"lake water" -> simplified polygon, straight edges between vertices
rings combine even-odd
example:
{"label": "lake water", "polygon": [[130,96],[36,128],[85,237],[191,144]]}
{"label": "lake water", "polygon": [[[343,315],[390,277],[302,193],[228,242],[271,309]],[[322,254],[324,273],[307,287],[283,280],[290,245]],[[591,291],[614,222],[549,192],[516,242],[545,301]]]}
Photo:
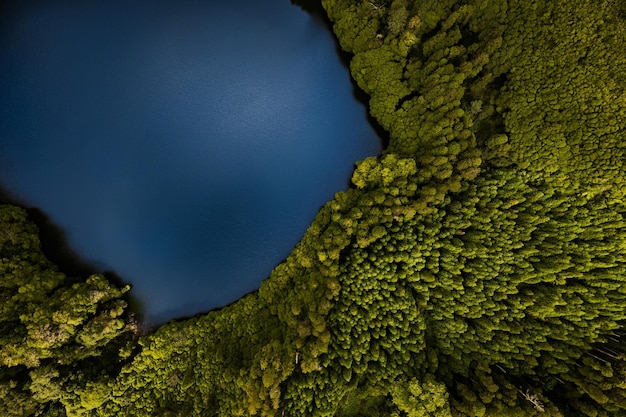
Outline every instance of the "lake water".
{"label": "lake water", "polygon": [[133,294],[143,302],[147,319],[157,322],[222,306],[257,288],[302,236],[321,205],[347,186],[355,161],[381,152],[381,142],[367,121],[365,107],[354,99],[348,71],[340,62],[327,27],[287,0],[240,1],[182,0],[119,1],[105,0],[41,0],[30,2],[6,1],[0,19],[0,183],[28,204],[39,207],[66,231],[70,245],[85,259],[133,284]]}

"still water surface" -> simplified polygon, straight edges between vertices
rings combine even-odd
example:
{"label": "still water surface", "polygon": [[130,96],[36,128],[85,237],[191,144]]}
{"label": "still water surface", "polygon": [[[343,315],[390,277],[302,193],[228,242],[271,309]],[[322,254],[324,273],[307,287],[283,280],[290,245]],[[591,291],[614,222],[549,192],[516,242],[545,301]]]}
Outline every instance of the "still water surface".
{"label": "still water surface", "polygon": [[366,120],[366,109],[354,99],[349,74],[337,57],[333,41],[325,26],[287,0],[189,1],[43,0],[32,2],[10,1],[0,22],[0,183],[25,201],[40,208],[68,233],[69,243],[84,258],[134,284],[133,293],[143,302],[147,318],[157,322],[225,305],[254,289],[295,246],[321,205],[346,187],[355,161],[380,152],[381,142]]}

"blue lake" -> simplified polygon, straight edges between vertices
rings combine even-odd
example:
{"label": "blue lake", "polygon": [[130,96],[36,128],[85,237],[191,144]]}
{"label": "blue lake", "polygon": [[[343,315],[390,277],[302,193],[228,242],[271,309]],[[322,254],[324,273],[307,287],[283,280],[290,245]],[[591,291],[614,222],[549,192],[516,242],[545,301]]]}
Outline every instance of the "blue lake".
{"label": "blue lake", "polygon": [[348,71],[341,63],[327,27],[287,0],[239,1],[182,0],[100,1],[39,0],[35,2],[9,1],[0,18],[0,184],[30,205],[40,208],[67,233],[69,244],[84,258],[102,270],[111,270],[133,285],[133,294],[142,302],[147,319],[157,322],[222,306],[257,288],[302,236],[321,205],[347,186],[355,161],[381,152],[381,141],[367,121],[365,107],[354,98]]}

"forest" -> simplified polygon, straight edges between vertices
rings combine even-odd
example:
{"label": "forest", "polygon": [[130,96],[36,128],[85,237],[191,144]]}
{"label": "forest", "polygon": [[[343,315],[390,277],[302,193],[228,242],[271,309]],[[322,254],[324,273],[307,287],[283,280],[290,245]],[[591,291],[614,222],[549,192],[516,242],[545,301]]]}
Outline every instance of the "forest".
{"label": "forest", "polygon": [[220,310],[167,323],[149,332],[141,331],[128,304],[129,286],[117,286],[101,275],[67,276],[42,253],[37,227],[24,209],[6,204],[0,207],[0,416],[173,417],[177,416],[496,417],[549,416],[617,417],[626,415],[626,70],[626,5],[625,1],[479,0],[321,0],[341,48],[349,54],[352,78],[369,97],[369,112],[389,134],[390,142],[382,154],[357,162],[350,187],[324,205],[292,253],[255,292]]}

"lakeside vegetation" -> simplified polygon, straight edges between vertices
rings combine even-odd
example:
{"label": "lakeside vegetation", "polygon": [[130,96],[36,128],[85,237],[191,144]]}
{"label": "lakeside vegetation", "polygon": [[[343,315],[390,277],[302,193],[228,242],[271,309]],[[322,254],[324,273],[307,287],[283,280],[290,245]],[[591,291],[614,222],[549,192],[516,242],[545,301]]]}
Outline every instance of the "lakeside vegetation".
{"label": "lakeside vegetation", "polygon": [[626,6],[624,2],[520,0],[442,0],[373,2],[354,0],[323,0],[342,48],[352,54],[351,75],[370,97],[370,113],[391,135],[383,155],[358,162],[352,178],[353,188],[336,194],[321,210],[293,252],[254,293],[219,311],[163,325],[149,335],[139,336],[123,297],[128,288],[118,288],[99,275],[81,279],[64,275],[42,255],[36,228],[23,209],[11,206],[0,207],[0,414],[8,416],[372,416],[407,417],[430,416],[617,416],[626,414],[626,187],[625,167],[626,85]]}

